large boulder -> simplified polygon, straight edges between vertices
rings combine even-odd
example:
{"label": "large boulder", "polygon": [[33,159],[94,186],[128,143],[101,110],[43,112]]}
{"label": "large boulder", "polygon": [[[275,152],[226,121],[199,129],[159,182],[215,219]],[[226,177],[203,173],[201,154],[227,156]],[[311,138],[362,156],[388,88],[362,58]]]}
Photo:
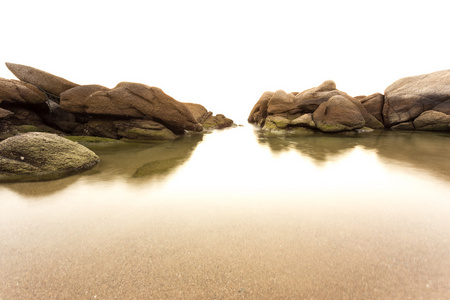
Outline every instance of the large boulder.
{"label": "large boulder", "polygon": [[6,63],[6,65],[11,72],[20,80],[34,85],[48,93],[58,97],[61,93],[65,91],[74,87],[78,86],[78,84],[69,81],[65,79],[46,72],[35,68],[23,65],[11,63]]}
{"label": "large boulder", "polygon": [[92,167],[100,161],[99,157],[92,151],[81,145],[54,134],[33,132],[12,137],[0,142],[0,182],[50,180],[66,176],[86,170]]}
{"label": "large boulder", "polygon": [[26,105],[38,105],[46,102],[47,100],[46,95],[35,86],[31,84],[17,80],[0,78],[0,102],[15,104]]}
{"label": "large boulder", "polygon": [[391,127],[400,123],[406,123],[412,121],[424,112],[431,109],[450,98],[450,69],[422,75],[403,78],[396,81],[385,90],[385,102],[383,110],[383,117],[386,126]]}
{"label": "large boulder", "polygon": [[365,120],[360,110],[355,103],[344,97],[339,95],[331,97],[328,101],[321,104],[313,114],[313,118],[317,128],[324,132],[334,132],[347,131],[361,128],[365,126]]}
{"label": "large boulder", "polygon": [[143,84],[127,82],[121,82],[114,89],[109,89],[99,86],[79,86],[62,93],[60,103],[62,109],[74,113],[83,113],[91,115],[106,115],[119,117],[136,118],[150,118],[161,123],[173,131],[178,132],[185,130],[198,131],[202,131],[203,127],[198,122],[193,115],[185,105],[164,93],[160,88],[147,86]]}

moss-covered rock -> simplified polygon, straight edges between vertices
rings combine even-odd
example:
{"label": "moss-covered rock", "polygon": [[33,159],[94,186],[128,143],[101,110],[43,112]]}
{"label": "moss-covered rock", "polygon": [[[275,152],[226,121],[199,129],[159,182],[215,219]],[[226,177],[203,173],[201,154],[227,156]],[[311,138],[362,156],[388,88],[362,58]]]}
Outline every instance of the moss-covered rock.
{"label": "moss-covered rock", "polygon": [[34,132],[19,135],[12,137],[0,142],[0,182],[27,181],[36,181],[51,180],[77,173],[92,167],[100,161],[99,157],[95,153],[83,146],[55,134]]}

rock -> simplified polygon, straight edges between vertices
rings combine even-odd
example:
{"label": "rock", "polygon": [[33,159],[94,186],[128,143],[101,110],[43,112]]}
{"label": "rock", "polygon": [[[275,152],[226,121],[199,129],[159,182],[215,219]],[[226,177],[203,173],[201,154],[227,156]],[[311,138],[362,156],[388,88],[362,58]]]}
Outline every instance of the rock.
{"label": "rock", "polygon": [[47,103],[49,107],[49,113],[42,115],[42,118],[45,123],[62,131],[66,133],[71,134],[77,127],[81,125],[77,120],[75,115],[66,111],[62,110],[59,104],[53,101],[49,100]]}
{"label": "rock", "polygon": [[183,103],[179,102],[166,94],[159,88],[137,83],[123,82],[118,84],[115,88],[106,90],[100,88],[88,96],[83,99],[83,96],[87,94],[86,88],[82,86],[73,88],[61,94],[61,108],[72,113],[83,113],[93,115],[107,115],[120,117],[143,118],[150,118],[161,123],[176,133],[186,130],[198,131],[202,131],[203,127],[197,121],[189,110]]}
{"label": "rock", "polygon": [[275,114],[284,113],[294,109],[294,100],[295,96],[293,94],[289,94],[282,90],[278,90],[273,94],[268,103],[267,111],[269,115],[271,114]]}
{"label": "rock", "polygon": [[365,96],[360,99],[354,98],[360,101],[367,112],[372,115],[380,122],[384,124],[382,113],[383,109],[384,101],[384,95],[383,95],[379,93],[378,93],[373,94],[368,96]]}
{"label": "rock", "polygon": [[339,95],[331,97],[328,101],[321,104],[313,114],[313,119],[316,124],[317,128],[324,132],[337,132],[358,129],[364,127],[365,121],[360,109],[351,101],[345,97]]}
{"label": "rock", "polygon": [[51,180],[70,175],[91,168],[100,161],[99,157],[90,150],[79,144],[54,134],[33,132],[12,137],[0,142],[0,182]]}
{"label": "rock", "polygon": [[78,86],[78,84],[69,81],[65,79],[46,72],[35,68],[23,65],[11,63],[6,63],[6,65],[11,72],[20,80],[31,84],[45,91],[46,92],[55,96],[58,96],[65,91]]}
{"label": "rock", "polygon": [[294,101],[295,103],[295,108],[299,111],[305,113],[311,113],[315,111],[321,104],[325,102],[332,97],[338,95],[348,98],[352,98],[349,95],[336,89],[336,84],[331,80],[327,80],[319,86],[314,88],[309,89],[297,94]]}
{"label": "rock", "polygon": [[109,118],[92,118],[86,123],[79,126],[73,131],[73,135],[90,136],[99,137],[103,137],[113,139],[118,139],[120,138],[117,133],[117,130],[114,124],[115,119]]}
{"label": "rock", "polygon": [[123,138],[135,140],[173,140],[178,138],[178,136],[161,124],[150,120],[136,119],[132,120],[115,121],[114,125],[117,131],[117,135]]}
{"label": "rock", "polygon": [[196,119],[198,123],[203,124],[207,119],[213,115],[213,113],[209,111],[202,105],[194,103],[183,103],[189,110],[193,115],[195,119]]}
{"label": "rock", "polygon": [[0,108],[0,119],[8,118],[9,117],[14,114],[14,113],[8,110]]}
{"label": "rock", "polygon": [[412,120],[407,122],[399,123],[391,127],[392,130],[415,130],[415,128]]}
{"label": "rock", "polygon": [[87,123],[80,126],[74,131],[74,135],[78,135],[102,137],[113,139],[119,139],[123,138],[135,140],[172,140],[178,138],[178,136],[161,124],[150,120],[139,119],[117,120],[109,118],[95,118],[88,121]]}
{"label": "rock", "polygon": [[350,100],[360,111],[363,117],[365,122],[365,126],[374,129],[383,129],[384,127],[383,123],[379,121],[372,115],[368,113],[360,101],[352,97],[346,97],[346,99]]}
{"label": "rock", "polygon": [[441,103],[436,106],[432,109],[434,111],[441,112],[445,114],[450,115],[450,100],[448,100],[446,101]]}
{"label": "rock", "polygon": [[314,121],[313,122],[312,114],[310,113],[306,113],[295,119],[291,121],[291,125],[296,126],[307,127],[312,128],[316,128],[316,125]]}
{"label": "rock", "polygon": [[214,116],[210,116],[207,120],[205,120],[202,124],[205,129],[222,129],[230,127],[234,124],[233,120],[226,117],[222,114],[218,114]]}
{"label": "rock", "polygon": [[265,122],[265,124],[263,128],[268,130],[271,129],[285,129],[290,125],[291,121],[288,119],[284,117],[280,116],[269,115],[266,119]]}
{"label": "rock", "polygon": [[432,109],[437,105],[450,99],[450,69],[417,76],[401,78],[385,89],[385,104],[383,110],[383,117],[386,126],[391,127],[397,124],[412,121],[425,111]]}
{"label": "rock", "polygon": [[271,99],[274,94],[274,92],[268,91],[264,92],[260,98],[251,111],[249,116],[248,118],[248,122],[252,124],[256,124],[262,126],[265,119],[266,119],[267,115],[267,109],[269,100]]}
{"label": "rock", "polygon": [[47,100],[46,95],[35,86],[28,83],[16,80],[0,78],[0,102],[16,104],[27,105],[38,105],[46,102]]}
{"label": "rock", "polygon": [[106,87],[99,85],[82,85],[68,90],[61,94],[60,104],[63,110],[68,111],[72,113],[84,114],[86,111],[85,103],[90,101],[89,97],[97,92],[107,92],[111,90]]}
{"label": "rock", "polygon": [[414,120],[414,126],[416,130],[433,131],[450,131],[450,115],[440,111],[438,111],[434,110],[425,111]]}

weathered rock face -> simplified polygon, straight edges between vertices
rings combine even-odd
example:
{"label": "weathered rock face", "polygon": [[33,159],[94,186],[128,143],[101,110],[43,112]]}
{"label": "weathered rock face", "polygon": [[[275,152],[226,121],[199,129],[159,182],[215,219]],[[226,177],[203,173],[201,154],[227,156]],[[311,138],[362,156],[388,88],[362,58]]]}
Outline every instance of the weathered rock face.
{"label": "weathered rock face", "polygon": [[63,92],[74,87],[78,86],[78,84],[69,81],[65,79],[46,72],[38,69],[23,65],[11,63],[6,63],[6,65],[11,72],[20,80],[31,84],[55,96],[59,96]]}
{"label": "weathered rock face", "polygon": [[397,124],[412,121],[424,112],[432,109],[439,104],[450,99],[450,70],[446,70],[433,73],[399,79],[391,85],[385,89],[385,104],[383,110],[383,118],[387,127],[391,127]]}
{"label": "weathered rock face", "polygon": [[98,156],[92,151],[81,145],[54,134],[33,132],[12,137],[0,142],[0,182],[50,180],[70,175],[90,168],[99,162]]}
{"label": "weathered rock face", "polygon": [[4,102],[9,103],[27,105],[36,105],[44,103],[47,101],[46,95],[36,87],[33,85],[22,81],[0,78],[0,102]]}
{"label": "weathered rock face", "polygon": [[143,118],[150,118],[159,121],[165,125],[176,130],[183,130],[202,131],[202,127],[183,103],[177,101],[163,92],[161,89],[137,83],[122,82],[112,89],[106,89],[100,86],[82,86],[71,89],[61,94],[61,108],[69,112],[76,113],[83,113],[93,115],[107,115],[120,117]]}

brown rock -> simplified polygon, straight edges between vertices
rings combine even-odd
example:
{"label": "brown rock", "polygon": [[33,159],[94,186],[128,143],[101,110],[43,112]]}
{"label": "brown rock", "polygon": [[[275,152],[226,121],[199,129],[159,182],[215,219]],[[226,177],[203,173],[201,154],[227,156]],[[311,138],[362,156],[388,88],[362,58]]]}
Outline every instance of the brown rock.
{"label": "brown rock", "polygon": [[136,119],[131,120],[122,120],[113,122],[116,129],[119,137],[128,139],[137,140],[171,140],[176,139],[180,136],[178,136],[161,124],[150,120]]}
{"label": "brown rock", "polygon": [[450,115],[450,100],[448,100],[446,101],[441,103],[436,106],[432,109],[434,111],[441,112],[445,114]]}
{"label": "brown rock", "polygon": [[14,114],[14,113],[8,110],[0,108],[0,119],[8,118],[10,116]]}
{"label": "brown rock", "polygon": [[313,114],[313,119],[318,129],[324,132],[337,132],[358,129],[364,127],[365,121],[360,109],[355,104],[355,103],[343,96],[338,95],[332,97],[327,101],[321,104]]}
{"label": "brown rock", "polygon": [[183,103],[189,110],[193,115],[195,119],[196,119],[198,123],[203,124],[207,119],[213,115],[213,113],[209,111],[203,106],[199,104],[193,103]]}
{"label": "brown rock", "polygon": [[8,68],[16,77],[22,81],[29,83],[38,87],[46,92],[56,96],[59,96],[61,93],[78,85],[65,79],[46,72],[35,68],[23,65],[11,63],[5,63]]}
{"label": "brown rock", "polygon": [[295,108],[294,105],[294,100],[295,96],[293,94],[289,94],[282,90],[277,90],[272,96],[269,101],[268,104],[267,110],[268,114],[278,114],[287,112]]}
{"label": "brown rock", "polygon": [[386,126],[390,127],[396,124],[411,121],[425,111],[429,110],[441,103],[450,99],[450,69],[417,76],[401,78],[385,89],[385,103],[383,111],[383,118]]}
{"label": "brown rock", "polygon": [[222,114],[218,114],[215,116],[211,116],[202,123],[205,129],[222,129],[230,127],[234,124],[233,120],[230,119],[226,117]]}
{"label": "brown rock", "polygon": [[340,95],[347,98],[351,98],[349,95],[336,89],[336,84],[331,80],[327,80],[317,87],[306,90],[296,95],[294,102],[294,107],[299,111],[305,113],[311,113],[315,111],[321,104],[325,102],[333,96]]}
{"label": "brown rock", "polygon": [[99,87],[90,87],[97,91],[82,99],[87,92],[83,86],[74,88],[61,94],[61,108],[67,111],[96,115],[108,115],[121,117],[144,118],[150,118],[161,123],[174,130],[183,130],[202,131],[202,125],[197,122],[193,115],[183,103],[179,102],[166,94],[159,88],[137,83],[123,82],[118,84],[115,88],[105,90]]}
{"label": "brown rock", "polygon": [[266,119],[267,115],[268,102],[272,97],[274,94],[274,92],[269,91],[265,92],[264,92],[260,98],[251,111],[249,116],[248,118],[248,122],[252,124],[256,124],[261,125],[262,122]]}
{"label": "brown rock", "polygon": [[47,100],[46,95],[36,87],[28,83],[16,80],[0,78],[0,102],[25,105],[29,104],[34,105],[45,103]]}
{"label": "brown rock", "polygon": [[367,112],[375,117],[379,122],[384,123],[383,120],[382,112],[384,103],[384,95],[383,95],[379,93],[378,93],[373,94],[368,96],[364,96],[359,99],[356,97],[354,98],[361,102]]}
{"label": "brown rock", "polygon": [[424,112],[418,117],[414,120],[414,126],[416,130],[433,131],[450,131],[450,115],[439,111],[434,110],[430,110]]}

